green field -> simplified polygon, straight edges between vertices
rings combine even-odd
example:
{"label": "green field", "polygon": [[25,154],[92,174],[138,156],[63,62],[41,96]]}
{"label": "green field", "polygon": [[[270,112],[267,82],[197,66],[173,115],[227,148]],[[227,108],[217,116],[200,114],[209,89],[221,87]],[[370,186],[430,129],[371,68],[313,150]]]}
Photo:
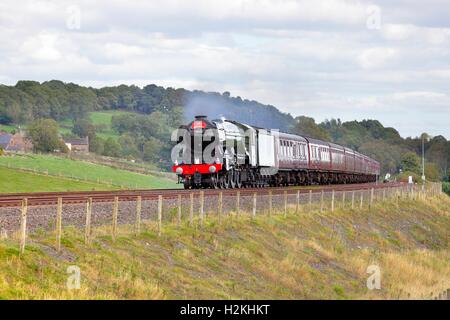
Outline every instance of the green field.
{"label": "green field", "polygon": [[24,172],[19,170],[0,167],[0,193],[36,192],[48,192],[55,191],[55,192],[68,191],[110,190],[118,189],[107,185],[88,182],[78,181],[62,178]]}
{"label": "green field", "polygon": [[[111,128],[111,121],[113,116],[114,116],[132,113],[127,111],[120,111],[114,110],[116,111],[107,111],[93,112],[89,113],[89,117],[94,125],[98,126],[97,132],[97,136],[106,139],[110,137],[114,138],[118,138],[120,135]],[[73,127],[73,124],[71,120],[64,120],[59,121],[60,129],[61,134],[70,134]]]}
{"label": "green field", "polygon": [[[133,113],[132,112],[115,110],[113,111],[105,111],[93,112],[89,113],[89,117],[94,125],[97,125],[98,127],[97,135],[102,138],[106,139],[110,137],[114,138],[118,138],[119,134],[112,129],[111,124],[112,117],[114,116]],[[72,133],[73,123],[71,119],[66,119],[58,121],[60,128],[60,133],[66,135]],[[14,130],[17,131],[17,125],[6,125],[0,124],[0,131],[10,132]]]}
{"label": "green field", "polygon": [[14,125],[5,125],[1,124],[0,127],[0,132],[3,131],[11,133],[13,131],[17,131],[17,127]]}
{"label": "green field", "polygon": [[123,186],[129,188],[151,189],[152,188],[176,188],[177,184],[172,180],[166,178],[141,174],[137,173],[82,161],[77,161],[62,157],[49,155],[26,154],[24,155],[16,155],[0,157],[0,166],[2,167],[26,169],[38,172],[44,172],[54,176],[63,176],[71,178],[86,180],[103,184],[112,184],[118,186]]}

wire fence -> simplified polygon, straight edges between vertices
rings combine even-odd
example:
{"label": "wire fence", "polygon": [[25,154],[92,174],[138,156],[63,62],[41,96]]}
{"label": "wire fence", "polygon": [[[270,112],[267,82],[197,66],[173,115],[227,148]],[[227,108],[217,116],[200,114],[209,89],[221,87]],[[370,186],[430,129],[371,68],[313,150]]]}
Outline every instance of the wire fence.
{"label": "wire fence", "polygon": [[424,199],[440,195],[442,191],[441,183],[429,183],[425,186],[409,185],[392,186],[351,190],[310,190],[289,188],[276,190],[264,189],[256,191],[243,189],[230,192],[210,192],[202,190],[188,193],[183,193],[165,198],[162,194],[153,199],[143,199],[138,195],[135,200],[120,201],[117,196],[110,202],[96,202],[91,198],[87,198],[85,203],[77,204],[70,203],[64,204],[62,198],[58,198],[57,206],[28,206],[27,198],[23,199],[21,208],[0,208],[0,237],[18,240],[21,254],[23,253],[30,234],[50,230],[56,234],[55,246],[57,251],[61,251],[61,240],[63,228],[72,227],[84,230],[84,242],[89,245],[99,235],[110,235],[113,241],[120,235],[138,234],[142,232],[154,232],[161,236],[165,226],[171,225],[175,226],[198,227],[208,222],[221,223],[227,219],[240,216],[252,219],[263,216],[295,214],[301,212],[316,213],[341,209],[358,210],[372,208],[374,204],[386,201],[394,201],[398,205],[400,200],[409,200]]}

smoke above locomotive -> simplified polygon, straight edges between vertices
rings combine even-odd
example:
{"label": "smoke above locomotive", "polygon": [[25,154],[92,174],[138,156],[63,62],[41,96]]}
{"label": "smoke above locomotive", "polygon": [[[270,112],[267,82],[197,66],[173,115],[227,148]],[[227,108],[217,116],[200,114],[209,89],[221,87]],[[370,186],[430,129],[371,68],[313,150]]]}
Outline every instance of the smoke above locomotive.
{"label": "smoke above locomotive", "polygon": [[173,171],[177,174],[179,183],[183,183],[185,188],[232,188],[342,183],[359,183],[376,181],[381,167],[378,162],[351,149],[335,144],[307,137],[280,132],[277,130],[260,128],[236,121],[225,119],[210,120],[204,115],[197,115],[192,122],[177,129],[172,135],[172,141],[177,142],[172,151]]}

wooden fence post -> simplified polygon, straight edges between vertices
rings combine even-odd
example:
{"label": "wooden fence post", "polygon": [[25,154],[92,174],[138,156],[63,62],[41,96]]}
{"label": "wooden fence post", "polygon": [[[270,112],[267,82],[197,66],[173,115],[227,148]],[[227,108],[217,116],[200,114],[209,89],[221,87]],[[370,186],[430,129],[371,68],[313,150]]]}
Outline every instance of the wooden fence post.
{"label": "wooden fence post", "polygon": [[313,211],[312,210],[312,190],[309,190],[309,212]]}
{"label": "wooden fence post", "polygon": [[140,196],[137,197],[136,210],[136,228],[135,230],[136,234],[140,234],[141,228],[141,215],[142,201],[142,197]]}
{"label": "wooden fence post", "polygon": [[85,244],[90,244],[91,236],[91,223],[92,205],[92,198],[88,198],[88,200],[86,203],[86,212],[85,231]]}
{"label": "wooden fence post", "polygon": [[177,223],[179,227],[181,224],[182,205],[182,198],[181,194],[178,194],[178,212]]}
{"label": "wooden fence post", "polygon": [[60,252],[61,248],[61,243],[62,223],[62,198],[58,196],[57,207],[56,226],[56,249],[58,253]]}
{"label": "wooden fence post", "polygon": [[253,194],[253,205],[252,214],[252,218],[255,218],[256,214],[256,210],[257,196],[256,192],[254,193]]}
{"label": "wooden fence post", "polygon": [[287,191],[284,191],[284,217],[288,216],[287,215],[287,210],[288,200]]}
{"label": "wooden fence post", "polygon": [[269,216],[271,216],[272,212],[272,192],[273,191],[269,190]]}
{"label": "wooden fence post", "polygon": [[370,208],[371,208],[373,204],[374,194],[374,188],[371,188],[370,195],[369,209]]}
{"label": "wooden fence post", "polygon": [[346,208],[345,207],[346,193],[346,191],[343,191],[342,200],[342,209]]}
{"label": "wooden fence post", "polygon": [[158,195],[158,235],[161,236],[162,222],[162,203],[163,197],[162,195]]}
{"label": "wooden fence post", "polygon": [[113,209],[112,222],[112,239],[113,243],[116,239],[117,231],[118,207],[118,196],[115,196],[114,199]]}
{"label": "wooden fence post", "polygon": [[190,203],[189,220],[189,225],[192,226],[193,226],[193,217],[194,201],[194,195],[191,191],[190,196]]}
{"label": "wooden fence post", "polygon": [[351,208],[354,209],[355,197],[355,192],[353,189],[352,194]]}
{"label": "wooden fence post", "polygon": [[199,213],[200,217],[200,223],[201,227],[203,225],[204,211],[204,191],[200,191],[200,215]]}
{"label": "wooden fence post", "polygon": [[382,200],[384,203],[386,196],[386,191],[384,187],[383,190]]}
{"label": "wooden fence post", "polygon": [[324,191],[322,188],[321,195],[320,210],[321,213],[323,211],[324,199]]}
{"label": "wooden fence post", "polygon": [[218,222],[221,223],[222,209],[223,193],[224,192],[220,192],[219,194],[218,201]]}
{"label": "wooden fence post", "polygon": [[399,208],[400,190],[399,192],[398,188],[395,193],[395,197],[396,207]]}
{"label": "wooden fence post", "polygon": [[298,213],[300,204],[300,190],[297,190],[296,199],[296,213]]}
{"label": "wooden fence post", "polygon": [[363,195],[364,191],[362,190],[361,189],[360,196],[360,209],[364,208],[363,207],[363,198],[364,196]]}
{"label": "wooden fence post", "polygon": [[25,197],[22,201],[21,219],[20,236],[20,254],[23,254],[25,250],[26,241],[27,225],[27,213],[28,201]]}
{"label": "wooden fence post", "polygon": [[334,212],[334,205],[335,195],[335,191],[333,188],[332,192],[331,207],[331,212]]}
{"label": "wooden fence post", "polygon": [[237,191],[236,198],[236,216],[239,216],[240,210],[240,191]]}

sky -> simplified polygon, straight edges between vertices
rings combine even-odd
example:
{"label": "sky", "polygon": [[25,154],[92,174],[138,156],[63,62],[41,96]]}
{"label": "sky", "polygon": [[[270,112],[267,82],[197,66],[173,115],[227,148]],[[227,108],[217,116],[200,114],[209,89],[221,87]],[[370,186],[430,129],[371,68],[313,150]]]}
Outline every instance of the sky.
{"label": "sky", "polygon": [[283,112],[314,117],[317,122],[338,117],[343,121],[369,119],[376,119],[397,129],[403,137],[419,135],[423,132],[450,137],[450,0],[405,0],[391,1],[315,0],[311,1],[293,0],[166,0],[162,1],[116,0],[85,1],[47,0],[19,1],[1,0],[0,8],[0,84],[13,85],[19,80],[45,81],[55,79],[96,87],[123,84],[143,86],[152,83],[166,87],[193,89],[217,92],[229,91],[232,95],[274,105]]}

